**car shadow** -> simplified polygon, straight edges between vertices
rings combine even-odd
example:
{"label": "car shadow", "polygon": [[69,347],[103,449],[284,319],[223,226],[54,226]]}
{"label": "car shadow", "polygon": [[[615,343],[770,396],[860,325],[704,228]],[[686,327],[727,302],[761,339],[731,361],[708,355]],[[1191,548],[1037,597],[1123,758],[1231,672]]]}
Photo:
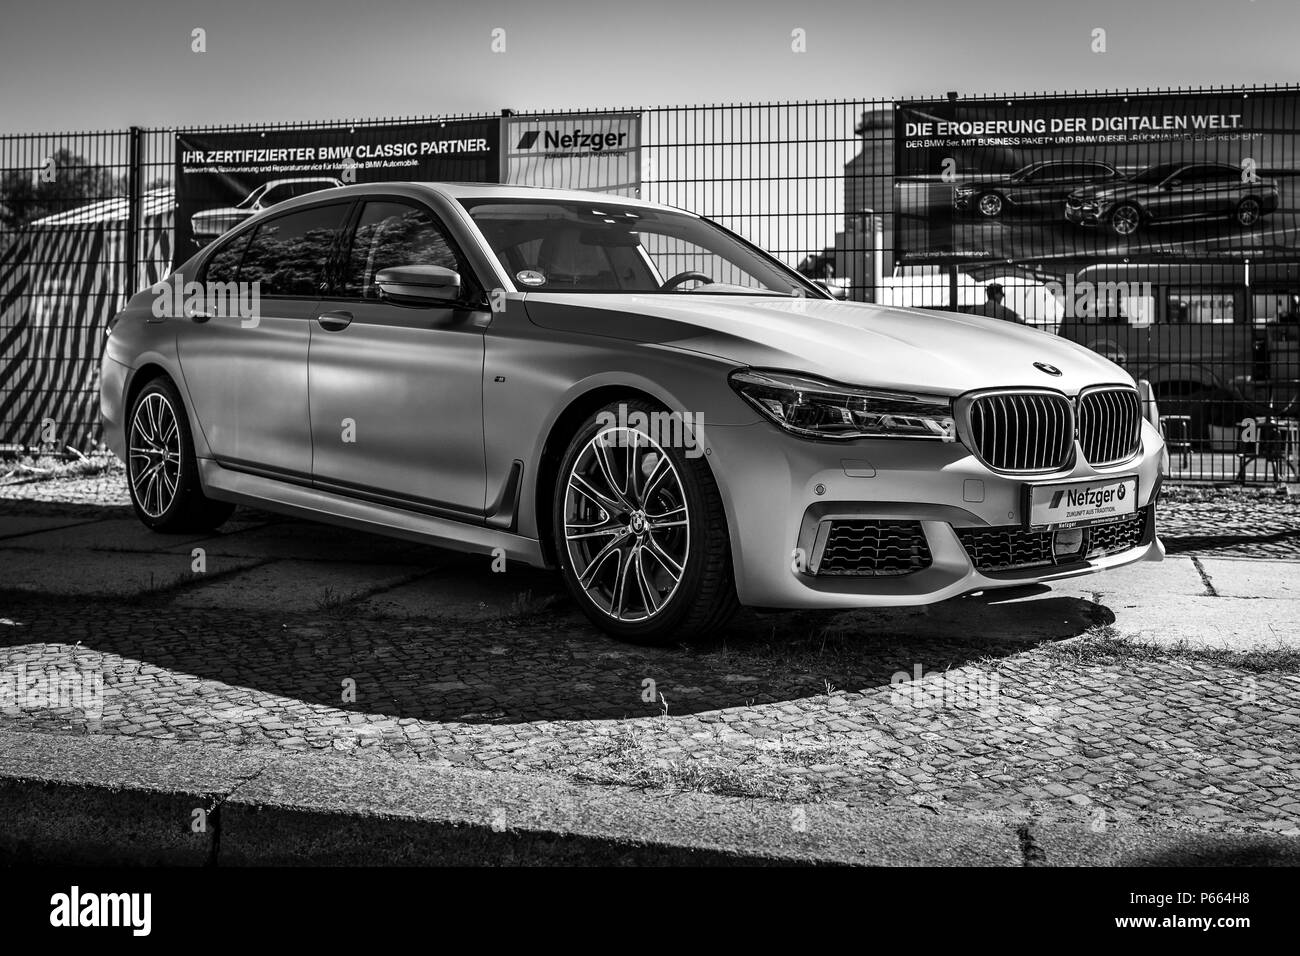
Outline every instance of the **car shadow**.
{"label": "car shadow", "polygon": [[[473,620],[363,615],[344,609],[272,616],[232,609],[194,609],[174,614],[146,603],[116,608],[102,601],[60,601],[57,606],[30,595],[0,592],[0,605],[15,626],[0,628],[0,645],[72,644],[114,657],[103,664],[106,684],[156,681],[168,699],[186,687],[206,701],[265,695],[333,709],[426,721],[494,724],[618,719],[639,716],[696,714],[749,705],[800,702],[836,691],[867,692],[890,685],[892,677],[989,665],[1043,643],[1069,639],[1115,619],[1107,607],[1076,596],[1043,596],[1019,601],[966,597],[931,607],[856,611],[837,615],[798,613],[762,614],[744,612],[727,628],[688,645],[641,647],[614,642],[585,620],[567,599],[557,599],[525,615]],[[515,598],[514,586],[496,581],[503,606]],[[145,687],[145,706],[152,707],[152,688]],[[486,574],[476,584],[492,587]]]}
{"label": "car shadow", "polygon": [[[430,721],[480,723],[592,720],[703,713],[748,705],[807,700],[835,691],[867,691],[889,685],[893,676],[983,666],[1041,644],[1071,638],[1115,620],[1108,607],[1039,586],[979,594],[921,607],[826,612],[742,613],[727,627],[688,644],[643,647],[619,643],[592,626],[569,597],[558,574],[520,566],[495,574],[491,561],[420,546],[402,553],[408,573],[395,584],[317,602],[301,591],[329,575],[365,576],[401,542],[241,509],[242,530],[213,539],[212,554],[224,548],[264,562],[248,574],[267,574],[255,583],[240,570],[187,580],[141,595],[54,596],[0,588],[0,616],[14,624],[0,628],[0,646],[75,645],[118,658],[104,665],[106,681],[205,681],[204,697],[244,697],[250,691],[326,708]],[[35,563],[38,577],[58,580],[68,552],[41,548],[38,531],[8,546],[13,559]],[[98,568],[122,556],[87,545],[79,567]],[[23,513],[91,515],[89,511],[23,503]],[[188,567],[189,543],[178,549]],[[160,537],[159,549],[175,544]]]}

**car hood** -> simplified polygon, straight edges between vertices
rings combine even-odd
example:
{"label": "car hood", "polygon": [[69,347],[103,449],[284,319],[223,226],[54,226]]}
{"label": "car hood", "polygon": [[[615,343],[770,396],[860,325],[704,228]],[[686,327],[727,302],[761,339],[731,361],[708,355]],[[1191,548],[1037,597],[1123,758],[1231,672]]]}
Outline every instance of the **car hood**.
{"label": "car hood", "polygon": [[[529,292],[524,299],[529,318],[537,325],[553,329],[659,345],[711,355],[742,366],[792,370],[850,384],[928,391],[953,395],[976,389],[1003,386],[1045,386],[1073,393],[1086,385],[1133,381],[1119,366],[1074,342],[1012,322],[975,315],[809,299],[757,296],[563,294]],[[1060,376],[1049,375],[1035,367],[1036,362],[1059,368]]]}
{"label": "car hood", "polygon": [[997,187],[1005,187],[1016,185],[1017,181],[1008,176],[1005,176],[976,181],[971,181],[960,183],[957,188],[964,190],[978,191],[982,189]]}

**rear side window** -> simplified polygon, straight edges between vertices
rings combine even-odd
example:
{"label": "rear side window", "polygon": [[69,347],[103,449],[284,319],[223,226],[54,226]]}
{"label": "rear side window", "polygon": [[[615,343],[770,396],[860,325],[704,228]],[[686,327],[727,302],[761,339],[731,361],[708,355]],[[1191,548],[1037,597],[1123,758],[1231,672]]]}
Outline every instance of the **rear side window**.
{"label": "rear side window", "polygon": [[243,257],[239,272],[239,282],[260,282],[260,296],[314,297],[318,295],[327,260],[340,230],[347,205],[343,203],[306,209],[265,221],[257,227]]}
{"label": "rear side window", "polygon": [[344,297],[377,300],[381,297],[374,277],[385,268],[410,265],[435,265],[459,272],[465,281],[469,278],[445,229],[427,209],[397,202],[372,201],[363,206],[352,240],[342,291]]}

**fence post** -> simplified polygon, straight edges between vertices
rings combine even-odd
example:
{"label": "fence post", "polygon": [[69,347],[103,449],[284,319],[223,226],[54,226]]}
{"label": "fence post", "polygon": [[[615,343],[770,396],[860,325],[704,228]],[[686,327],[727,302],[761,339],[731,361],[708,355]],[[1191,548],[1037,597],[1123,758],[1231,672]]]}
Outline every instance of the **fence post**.
{"label": "fence post", "polygon": [[[948,294],[950,311],[959,311],[959,272],[957,264],[953,264],[948,267]],[[958,91],[949,91],[946,96],[952,107],[951,115],[954,121],[957,117],[956,108],[958,97]],[[950,235],[955,236],[956,228],[949,228]],[[952,207],[950,206],[948,215],[952,215]]]}
{"label": "fence post", "polygon": [[137,290],[139,266],[139,252],[142,198],[141,193],[141,149],[142,129],[136,125],[129,128],[128,152],[128,205],[126,271],[126,284],[122,304]]}

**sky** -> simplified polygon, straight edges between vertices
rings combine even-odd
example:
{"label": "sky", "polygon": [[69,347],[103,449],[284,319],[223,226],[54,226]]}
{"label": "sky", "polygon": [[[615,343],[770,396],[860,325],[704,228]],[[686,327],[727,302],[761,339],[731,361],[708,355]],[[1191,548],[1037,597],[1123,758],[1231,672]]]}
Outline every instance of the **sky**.
{"label": "sky", "polygon": [[[0,133],[364,118],[537,110],[941,95],[947,91],[986,93],[1295,82],[1300,5],[1296,0],[1036,0],[866,2],[862,0],[747,1],[486,0],[457,4],[386,0],[44,0],[36,4],[5,0],[0,49]],[[206,52],[192,51],[194,29],[206,31]],[[793,31],[802,31],[807,52],[792,52]],[[1104,30],[1105,52],[1094,52],[1096,30]]]}

